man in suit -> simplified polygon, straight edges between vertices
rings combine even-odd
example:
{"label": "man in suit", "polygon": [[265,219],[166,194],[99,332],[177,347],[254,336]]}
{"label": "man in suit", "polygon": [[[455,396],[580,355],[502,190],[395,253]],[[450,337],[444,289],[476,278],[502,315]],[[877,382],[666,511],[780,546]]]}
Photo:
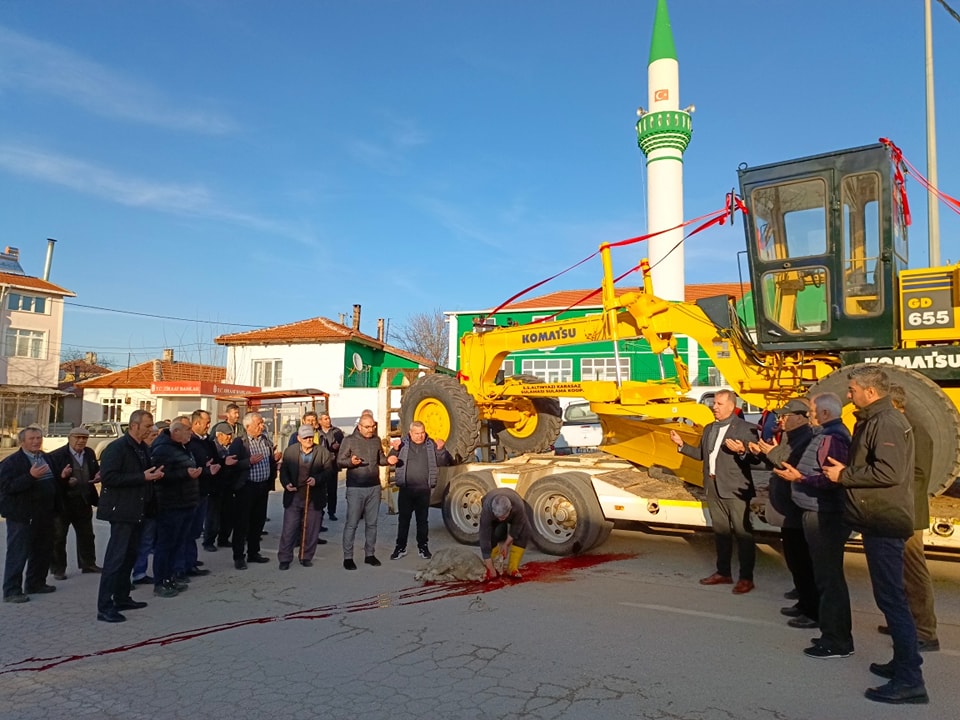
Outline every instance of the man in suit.
{"label": "man in suit", "polygon": [[[54,592],[55,586],[45,584],[51,560],[54,516],[58,508],[56,485],[49,458],[41,449],[43,434],[39,427],[29,426],[19,432],[20,449],[0,463],[0,515],[6,518],[7,534],[6,556],[3,579],[3,602],[20,603],[29,601],[29,594]],[[26,568],[26,593],[22,585]]]}
{"label": "man in suit", "polygon": [[704,585],[733,584],[731,566],[734,536],[737,542],[740,567],[739,578],[732,591],[736,594],[744,594],[754,589],[753,574],[755,562],[755,544],[750,516],[750,500],[755,493],[750,470],[751,461],[736,449],[757,439],[749,424],[736,414],[736,397],[731,390],[719,390],[715,396],[713,412],[716,421],[705,426],[699,445],[695,446],[686,443],[675,431],[671,430],[670,437],[680,452],[703,463],[703,481],[714,534],[717,559],[716,572],[698,581]]}
{"label": "man in suit", "polygon": [[67,444],[50,453],[51,466],[56,479],[61,508],[54,520],[53,552],[50,570],[56,580],[65,580],[67,563],[66,545],[69,528],[73,527],[75,533],[78,565],[82,573],[100,573],[101,569],[96,563],[96,548],[92,522],[93,514],[92,508],[98,504],[99,495],[95,484],[100,482],[99,463],[93,450],[87,447],[89,432],[85,427],[76,427],[69,432]]}

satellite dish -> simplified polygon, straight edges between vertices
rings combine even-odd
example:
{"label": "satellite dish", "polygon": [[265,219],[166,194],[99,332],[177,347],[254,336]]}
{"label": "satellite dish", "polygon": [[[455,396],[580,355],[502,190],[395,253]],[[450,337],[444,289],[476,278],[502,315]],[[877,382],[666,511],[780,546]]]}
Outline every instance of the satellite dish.
{"label": "satellite dish", "polygon": [[364,366],[362,357],[355,351],[352,356],[352,365],[355,371],[360,372],[363,370]]}

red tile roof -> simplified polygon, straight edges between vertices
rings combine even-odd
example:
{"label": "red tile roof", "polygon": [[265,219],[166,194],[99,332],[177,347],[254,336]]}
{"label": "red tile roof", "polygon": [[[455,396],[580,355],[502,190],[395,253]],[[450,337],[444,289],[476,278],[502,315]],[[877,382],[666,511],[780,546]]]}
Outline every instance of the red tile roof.
{"label": "red tile roof", "polygon": [[200,381],[223,382],[226,374],[225,368],[194,363],[163,361],[148,361],[132,367],[76,383],[77,387],[84,389],[99,388],[122,388],[126,389],[149,388],[154,379],[154,363],[159,362],[162,373],[162,381]]}
{"label": "red tile roof", "polygon": [[[592,291],[588,289],[577,289],[575,290],[563,290],[515,302],[505,307],[501,312],[525,310],[555,310],[573,307],[602,307],[600,291],[590,297],[586,298]],[[694,302],[699,299],[719,295],[731,295],[738,300],[750,289],[748,285],[742,286],[738,283],[709,283],[709,284],[685,285],[685,302]],[[631,291],[635,292],[640,289],[636,287],[617,288],[620,294]]]}
{"label": "red tile roof", "polygon": [[7,285],[13,288],[20,289],[41,291],[53,295],[58,295],[62,297],[75,297],[76,293],[49,282],[38,278],[10,273],[0,272],[0,285]]}
{"label": "red tile roof", "polygon": [[312,344],[325,343],[340,343],[350,340],[379,349],[404,358],[423,366],[433,368],[435,363],[426,358],[379,341],[375,338],[324,317],[317,317],[295,322],[216,337],[214,343],[227,346]]}

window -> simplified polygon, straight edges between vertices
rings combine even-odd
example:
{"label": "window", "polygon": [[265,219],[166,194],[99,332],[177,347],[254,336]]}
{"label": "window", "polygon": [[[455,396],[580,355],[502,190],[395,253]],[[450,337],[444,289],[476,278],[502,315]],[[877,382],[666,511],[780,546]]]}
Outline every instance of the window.
{"label": "window", "polygon": [[47,298],[43,297],[24,295],[16,293],[10,293],[8,297],[8,309],[17,311],[30,312],[44,314],[46,311],[46,302]]}
{"label": "window", "polygon": [[152,404],[152,401],[146,400],[141,400],[139,403],[139,409],[147,412],[153,415],[154,411]]}
{"label": "window", "polygon": [[[830,301],[827,280],[827,268],[814,266],[766,273],[762,276],[760,285],[763,299],[763,310],[766,317],[783,331],[792,335],[824,334],[830,330],[831,317],[829,313]],[[780,335],[774,331],[769,330],[775,337]]]}
{"label": "window", "polygon": [[[581,380],[597,380],[616,381],[616,357],[601,357],[599,358],[585,358],[581,359]],[[628,380],[630,377],[630,358],[621,357],[619,363],[621,380]]]}
{"label": "window", "polygon": [[119,398],[108,398],[102,400],[102,421],[108,421],[119,422],[121,418],[122,412],[123,400]]}
{"label": "window", "polygon": [[564,359],[524,359],[522,362],[522,373],[536,376],[544,382],[568,382],[572,381],[572,360],[568,358]]}
{"label": "window", "polygon": [[826,185],[822,179],[815,178],[804,181],[759,188],[753,194],[758,259],[768,261],[821,255],[826,252],[827,211],[826,206]]}
{"label": "window", "polygon": [[844,278],[845,312],[849,315],[875,315],[881,311],[880,295],[881,285],[878,281],[877,274],[880,252],[880,187],[879,176],[874,173],[846,176],[842,183],[842,209],[844,248]]}
{"label": "window", "polygon": [[282,360],[257,360],[253,362],[253,384],[265,388],[276,388],[281,387],[282,381]]}
{"label": "window", "polygon": [[504,360],[501,368],[503,372],[505,378],[509,378],[516,374],[515,371],[515,361],[511,359],[509,360]]}
{"label": "window", "polygon": [[24,330],[11,328],[6,331],[5,344],[5,355],[13,357],[21,357],[39,359],[45,359],[45,333],[40,331]]}

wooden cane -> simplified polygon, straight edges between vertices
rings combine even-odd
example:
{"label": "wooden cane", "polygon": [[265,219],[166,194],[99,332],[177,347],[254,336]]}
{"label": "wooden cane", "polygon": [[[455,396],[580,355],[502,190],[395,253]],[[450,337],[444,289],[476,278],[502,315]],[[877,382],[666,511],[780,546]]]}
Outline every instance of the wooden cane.
{"label": "wooden cane", "polygon": [[302,563],[304,559],[304,553],[307,525],[307,517],[309,508],[310,496],[310,485],[306,484],[306,491],[302,524],[301,536],[299,552],[299,559]]}

